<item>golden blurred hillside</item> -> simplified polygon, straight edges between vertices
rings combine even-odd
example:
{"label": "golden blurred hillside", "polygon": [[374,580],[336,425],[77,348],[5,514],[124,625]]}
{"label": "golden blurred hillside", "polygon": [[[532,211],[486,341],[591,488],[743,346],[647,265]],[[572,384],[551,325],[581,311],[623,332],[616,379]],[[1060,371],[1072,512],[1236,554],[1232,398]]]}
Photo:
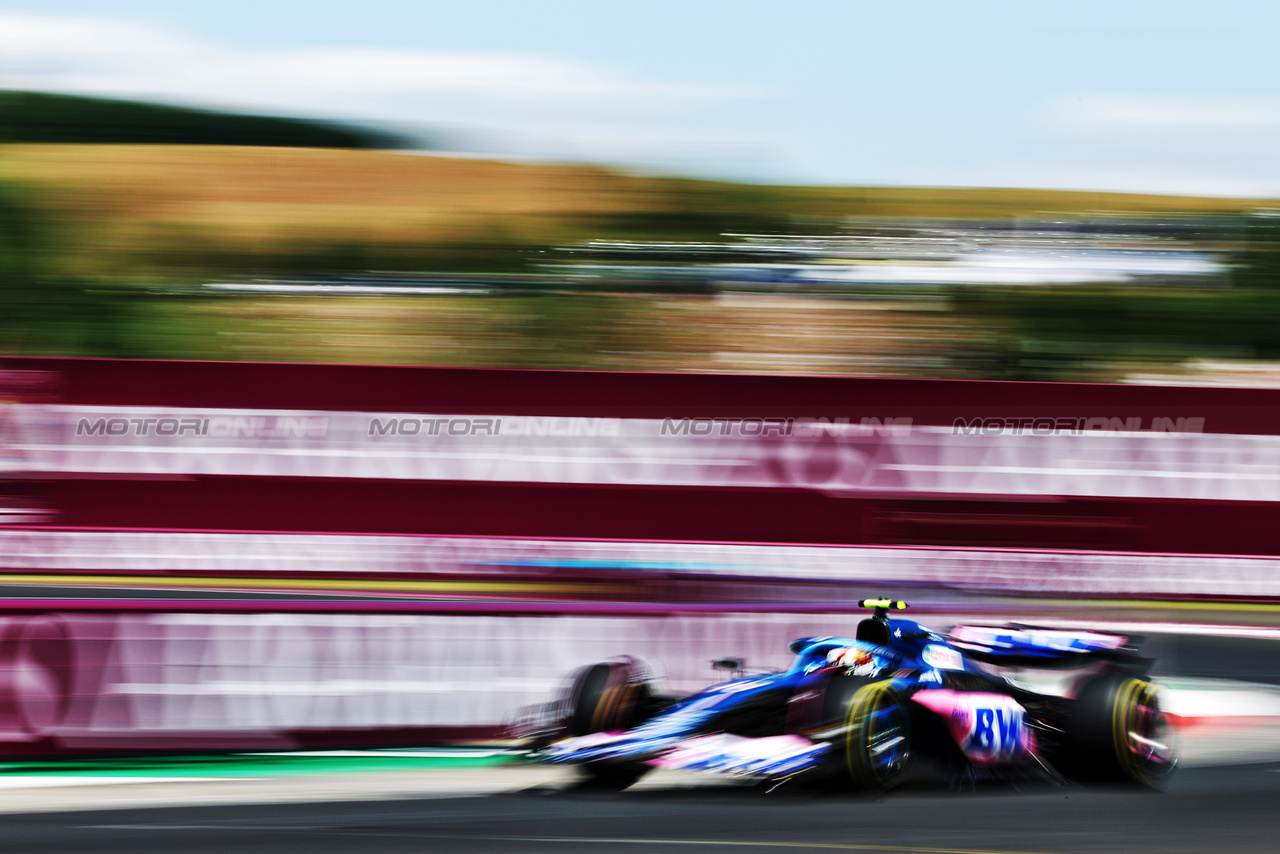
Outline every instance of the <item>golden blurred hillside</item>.
{"label": "golden blurred hillside", "polygon": [[75,247],[80,254],[117,257],[113,270],[129,269],[121,255],[168,258],[170,268],[181,268],[174,250],[266,253],[335,244],[408,247],[468,242],[528,245],[581,241],[601,236],[676,237],[683,229],[705,239],[718,223],[784,221],[790,218],[993,218],[1115,212],[1232,212],[1260,205],[1261,201],[1032,190],[774,187],[628,175],[584,166],[515,163],[376,151],[205,146],[47,145],[0,145],[0,178],[32,188],[47,213],[77,229]]}

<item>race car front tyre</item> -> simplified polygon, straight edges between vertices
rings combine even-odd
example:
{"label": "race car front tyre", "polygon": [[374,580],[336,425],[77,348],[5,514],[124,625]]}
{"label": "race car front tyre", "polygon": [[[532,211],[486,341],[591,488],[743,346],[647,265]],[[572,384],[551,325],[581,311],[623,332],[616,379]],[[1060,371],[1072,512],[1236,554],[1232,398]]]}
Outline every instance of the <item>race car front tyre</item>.
{"label": "race car front tyre", "polygon": [[[570,735],[585,735],[596,732],[609,732],[629,729],[643,722],[654,694],[652,671],[641,659],[624,656],[584,668],[575,676],[569,692],[564,727]],[[643,763],[591,762],[580,766],[585,784],[593,787],[620,790],[628,787],[651,769]]]}
{"label": "race car front tyre", "polygon": [[847,708],[843,749],[844,766],[855,787],[865,792],[882,793],[898,785],[906,778],[913,758],[911,714],[906,698],[889,683],[881,681],[864,686],[855,693]]}
{"label": "race car front tyre", "polygon": [[653,694],[652,673],[642,660],[629,656],[622,657],[583,668],[574,679],[568,697],[566,728],[572,736],[629,729],[642,721],[644,706]]}
{"label": "race car front tyre", "polygon": [[1178,763],[1178,753],[1173,730],[1159,707],[1157,687],[1144,680],[1119,674],[1104,674],[1089,681],[1077,697],[1068,731],[1068,744],[1073,753],[1068,771],[1075,778],[1091,781],[1131,781],[1154,788],[1161,788],[1174,773]]}

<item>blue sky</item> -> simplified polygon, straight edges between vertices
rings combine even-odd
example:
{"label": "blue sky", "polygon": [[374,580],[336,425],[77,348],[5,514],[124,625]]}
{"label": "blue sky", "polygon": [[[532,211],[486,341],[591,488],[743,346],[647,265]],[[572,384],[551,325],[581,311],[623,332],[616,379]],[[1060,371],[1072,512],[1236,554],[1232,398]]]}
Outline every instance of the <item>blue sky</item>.
{"label": "blue sky", "polygon": [[0,86],[120,95],[299,114],[371,119],[430,129],[454,148],[518,155],[611,162],[689,174],[796,183],[1021,186],[1280,196],[1280,2],[871,3],[854,0],[627,2],[327,2],[93,2],[0,0]]}

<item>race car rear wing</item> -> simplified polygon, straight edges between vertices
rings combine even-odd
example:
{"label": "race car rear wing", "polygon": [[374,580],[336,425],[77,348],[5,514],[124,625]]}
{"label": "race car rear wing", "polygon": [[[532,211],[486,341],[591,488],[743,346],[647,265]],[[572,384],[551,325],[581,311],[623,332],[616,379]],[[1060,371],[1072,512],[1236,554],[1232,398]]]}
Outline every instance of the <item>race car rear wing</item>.
{"label": "race car rear wing", "polygon": [[975,660],[999,666],[1066,667],[1080,666],[1089,661],[1100,661],[1145,672],[1153,662],[1137,654],[1144,639],[1138,636],[1127,636],[1086,631],[1073,631],[1012,624],[1001,626],[964,625],[953,628],[949,636],[951,644]]}

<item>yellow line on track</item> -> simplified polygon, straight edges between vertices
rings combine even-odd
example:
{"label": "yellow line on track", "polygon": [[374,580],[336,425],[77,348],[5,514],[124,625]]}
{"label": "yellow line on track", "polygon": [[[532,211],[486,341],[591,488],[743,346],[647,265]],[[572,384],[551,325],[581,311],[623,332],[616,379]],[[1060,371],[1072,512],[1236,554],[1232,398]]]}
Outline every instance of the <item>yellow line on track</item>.
{"label": "yellow line on track", "polygon": [[624,589],[616,586],[545,582],[408,581],[376,579],[333,579],[237,577],[203,577],[31,574],[2,574],[0,584],[86,586],[199,587],[269,589],[379,590],[386,591],[463,592],[545,592],[566,593],[589,592],[620,593]]}

